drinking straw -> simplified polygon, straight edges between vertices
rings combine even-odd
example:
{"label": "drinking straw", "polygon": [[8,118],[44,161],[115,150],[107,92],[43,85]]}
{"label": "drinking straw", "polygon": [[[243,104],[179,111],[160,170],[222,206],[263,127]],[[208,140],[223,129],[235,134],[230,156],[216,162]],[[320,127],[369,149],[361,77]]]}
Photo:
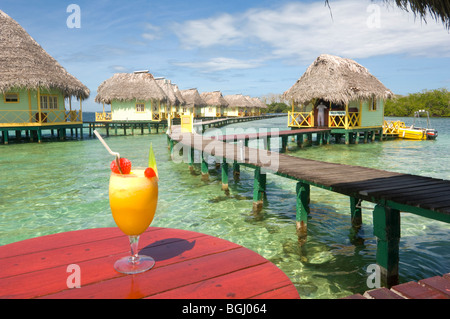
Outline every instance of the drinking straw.
{"label": "drinking straw", "polygon": [[116,164],[118,168],[120,173],[122,174],[122,171],[120,167],[120,154],[116,152],[113,152],[100,135],[95,129],[93,132],[97,137],[103,145],[111,155],[115,156],[115,158]]}

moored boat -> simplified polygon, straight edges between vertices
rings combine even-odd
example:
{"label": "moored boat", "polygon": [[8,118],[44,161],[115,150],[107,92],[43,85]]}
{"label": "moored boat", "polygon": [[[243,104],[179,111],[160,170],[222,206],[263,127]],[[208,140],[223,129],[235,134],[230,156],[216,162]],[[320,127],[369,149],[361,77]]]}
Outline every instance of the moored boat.
{"label": "moored boat", "polygon": [[[437,130],[429,128],[429,115],[428,111],[423,110],[419,110],[414,113],[414,120],[413,124],[409,127],[398,127],[398,137],[407,139],[420,140],[433,140],[437,138],[438,134]],[[421,114],[426,114],[427,118],[427,127],[416,127],[416,119],[419,119],[421,116]]]}

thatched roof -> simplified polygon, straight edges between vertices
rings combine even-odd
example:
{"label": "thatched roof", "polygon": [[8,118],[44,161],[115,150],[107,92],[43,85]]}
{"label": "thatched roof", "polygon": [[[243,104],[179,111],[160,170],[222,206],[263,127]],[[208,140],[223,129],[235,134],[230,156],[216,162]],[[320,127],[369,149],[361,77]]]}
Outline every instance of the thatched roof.
{"label": "thatched roof", "polygon": [[97,95],[95,99],[96,102],[110,104],[112,100],[127,101],[137,101],[160,100],[166,100],[167,96],[156,82],[152,74],[145,72],[137,72],[133,73],[116,73],[110,78],[101,83],[97,90]]}
{"label": "thatched roof", "polygon": [[199,107],[206,106],[205,102],[201,97],[197,89],[195,88],[191,88],[193,89],[182,90],[180,91],[186,103],[186,106],[190,108],[195,107]]}
{"label": "thatched roof", "polygon": [[250,103],[250,101],[241,94],[234,94],[232,95],[228,95],[224,96],[224,99],[229,103],[229,107],[252,107],[252,103]]}
{"label": "thatched roof", "polygon": [[0,93],[4,93],[14,88],[20,88],[36,90],[39,88],[53,89],[58,89],[66,96],[73,96],[84,99],[89,98],[90,90],[77,79],[69,73],[52,57],[14,20],[5,13],[0,10]]}
{"label": "thatched roof", "polygon": [[175,94],[175,95],[180,103],[180,105],[185,105],[186,103],[186,102],[183,97],[181,93],[181,92],[176,84],[172,83],[171,85],[172,85],[173,90]]}
{"label": "thatched roof", "polygon": [[224,98],[221,92],[219,91],[214,91],[212,92],[202,92],[200,95],[207,105],[214,106],[216,106],[227,107],[229,104]]}
{"label": "thatched roof", "polygon": [[260,108],[267,108],[267,105],[258,98],[255,97],[251,98],[253,97],[248,97],[248,99],[250,99],[253,103],[254,106]]}
{"label": "thatched roof", "polygon": [[368,99],[373,97],[386,99],[394,96],[392,92],[388,89],[364,67],[352,60],[326,54],[322,54],[311,64],[302,76],[288,91],[284,92],[284,97],[289,100],[303,104],[318,98],[331,102],[345,104],[352,100]]}
{"label": "thatched roof", "polygon": [[173,85],[172,85],[170,80],[163,78],[159,78],[154,80],[156,81],[156,82],[164,92],[170,105],[180,105],[182,101],[180,101],[175,93]]}

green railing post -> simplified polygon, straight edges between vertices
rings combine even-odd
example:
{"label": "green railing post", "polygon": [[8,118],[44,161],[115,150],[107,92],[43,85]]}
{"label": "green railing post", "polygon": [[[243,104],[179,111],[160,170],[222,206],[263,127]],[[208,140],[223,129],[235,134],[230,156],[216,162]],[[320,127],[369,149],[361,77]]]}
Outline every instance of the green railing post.
{"label": "green railing post", "polygon": [[191,146],[189,146],[189,150],[187,154],[188,158],[189,165],[189,169],[191,173],[194,171],[194,156],[195,156],[194,152],[194,148]]}
{"label": "green railing post", "polygon": [[239,178],[240,174],[240,165],[236,162],[238,161],[234,161],[233,164],[233,175],[235,179]]}
{"label": "green railing post", "polygon": [[257,212],[261,211],[263,205],[263,201],[266,189],[266,175],[265,173],[261,173],[261,169],[260,167],[256,167],[254,173],[254,181],[253,202],[253,211]]}
{"label": "green railing post", "polygon": [[209,156],[207,154],[203,153],[202,154],[201,171],[202,176],[202,180],[207,180],[209,179],[209,175],[208,164],[205,158],[205,156]]}
{"label": "green railing post", "polygon": [[358,200],[358,199],[354,197],[350,197],[351,220],[353,228],[354,227],[360,227],[362,224],[362,210],[360,206],[358,207],[357,208]]}
{"label": "green railing post", "polygon": [[389,207],[385,207],[380,205],[376,205],[373,212],[374,235],[377,237],[377,246],[376,259],[377,263],[380,267],[381,273],[381,284],[389,288],[399,283],[398,269],[399,265],[399,251],[400,229],[400,211]]}
{"label": "green railing post", "polygon": [[221,167],[222,185],[222,190],[226,192],[230,191],[229,190],[228,185],[228,163],[227,163],[225,158],[223,158],[223,161]]}
{"label": "green railing post", "polygon": [[296,185],[296,227],[298,238],[300,245],[305,245],[307,238],[307,219],[310,211],[309,207],[310,201],[310,185],[303,182],[298,182]]}

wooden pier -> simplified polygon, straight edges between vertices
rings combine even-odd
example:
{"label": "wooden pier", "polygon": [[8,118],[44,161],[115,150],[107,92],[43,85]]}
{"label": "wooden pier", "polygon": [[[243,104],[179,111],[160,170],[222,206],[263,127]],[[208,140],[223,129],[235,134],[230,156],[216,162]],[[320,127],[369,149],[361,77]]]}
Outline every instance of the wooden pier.
{"label": "wooden pier", "polygon": [[450,272],[441,276],[436,276],[420,280],[417,282],[413,281],[396,285],[390,289],[383,287],[366,291],[363,295],[359,294],[355,294],[341,299],[450,299]]}
{"label": "wooden pier", "polygon": [[134,135],[136,130],[142,135],[146,133],[151,134],[155,134],[164,133],[168,126],[167,121],[113,121],[95,121],[93,122],[86,122],[82,123],[88,127],[89,137],[93,136],[93,130],[97,128],[104,128],[106,131],[106,136],[109,137],[112,131],[114,135],[125,135],[129,134]]}
{"label": "wooden pier", "polygon": [[[254,169],[254,209],[258,210],[262,208],[262,200],[266,191],[267,172],[297,181],[296,188],[297,205],[296,210],[296,225],[300,244],[306,243],[311,185],[348,196],[351,220],[354,227],[359,227],[362,222],[361,202],[366,201],[376,204],[373,213],[374,233],[377,238],[377,248],[376,261],[381,270],[382,285],[389,287],[398,284],[400,225],[400,212],[406,212],[445,222],[450,223],[450,181],[408,174],[404,174],[369,168],[304,159],[262,149],[252,149],[240,143],[225,143],[213,138],[208,138],[198,134],[182,133],[178,126],[174,126],[168,137],[169,144],[172,154],[182,151],[187,154],[189,165],[194,166],[194,150],[200,152],[202,176],[208,177],[208,166],[205,159],[207,155],[215,156],[221,164],[223,189],[227,190],[229,164],[232,164],[234,171],[239,173],[239,166],[243,165]],[[286,131],[282,136],[288,135],[290,131]],[[221,140],[229,140],[226,136]],[[259,138],[263,136],[253,136]]]}
{"label": "wooden pier", "polygon": [[321,145],[330,143],[330,136],[331,130],[329,129],[312,128],[308,129],[287,130],[281,131],[272,131],[257,133],[251,133],[235,134],[219,136],[218,141],[231,142],[244,141],[244,145],[248,147],[248,142],[251,140],[263,139],[264,143],[267,143],[264,149],[271,150],[270,144],[271,138],[281,138],[281,151],[283,152],[287,150],[288,138],[291,137],[295,137],[297,141],[297,145],[300,147],[307,145],[311,145],[312,141],[312,134],[317,134],[317,142]]}

